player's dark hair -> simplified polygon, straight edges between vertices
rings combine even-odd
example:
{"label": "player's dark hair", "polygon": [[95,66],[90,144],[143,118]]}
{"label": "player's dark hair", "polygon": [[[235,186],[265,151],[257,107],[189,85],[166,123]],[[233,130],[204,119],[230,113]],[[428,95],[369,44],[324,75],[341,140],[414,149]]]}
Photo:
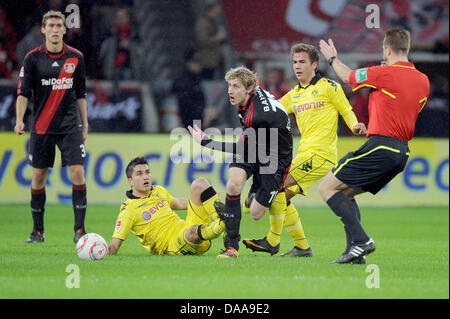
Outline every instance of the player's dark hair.
{"label": "player's dark hair", "polygon": [[410,35],[409,31],[401,29],[391,29],[386,32],[384,39],[384,45],[388,45],[392,50],[394,53],[407,55],[409,51],[410,47]]}
{"label": "player's dark hair", "polygon": [[132,176],[133,170],[136,165],[148,165],[148,161],[143,157],[137,157],[130,161],[126,168],[126,174],[127,178],[131,178]]}
{"label": "player's dark hair", "polygon": [[315,62],[317,62],[317,67],[315,71],[317,72],[319,61],[320,56],[319,55],[319,51],[312,45],[307,44],[303,43],[299,43],[292,46],[290,52],[292,56],[296,53],[302,52],[306,52],[308,55],[311,62],[311,64]]}

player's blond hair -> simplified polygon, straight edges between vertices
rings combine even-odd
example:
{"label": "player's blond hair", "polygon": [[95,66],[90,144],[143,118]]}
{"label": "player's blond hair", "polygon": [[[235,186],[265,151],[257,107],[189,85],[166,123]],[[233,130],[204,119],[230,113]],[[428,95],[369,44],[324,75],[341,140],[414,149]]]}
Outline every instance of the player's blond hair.
{"label": "player's blond hair", "polygon": [[252,93],[255,93],[257,84],[257,75],[247,68],[242,66],[239,67],[230,69],[226,74],[224,79],[228,82],[233,79],[240,79],[245,88],[246,89],[253,87]]}
{"label": "player's blond hair", "polygon": [[410,47],[410,35],[409,31],[401,29],[389,29],[385,34],[383,45],[387,45],[391,48],[394,53],[399,54],[407,55],[409,51]]}
{"label": "player's blond hair", "polygon": [[45,27],[48,19],[53,18],[61,19],[63,23],[64,27],[65,25],[65,16],[59,11],[51,10],[44,14],[44,15],[42,19],[42,26]]}

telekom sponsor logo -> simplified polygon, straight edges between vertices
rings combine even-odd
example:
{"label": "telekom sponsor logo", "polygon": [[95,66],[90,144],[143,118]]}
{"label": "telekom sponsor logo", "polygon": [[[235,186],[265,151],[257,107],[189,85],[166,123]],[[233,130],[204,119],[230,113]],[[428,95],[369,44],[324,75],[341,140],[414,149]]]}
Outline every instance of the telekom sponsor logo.
{"label": "telekom sponsor logo", "polygon": [[296,113],[300,113],[300,112],[312,109],[316,109],[324,107],[324,102],[310,102],[312,103],[301,104],[303,105],[294,106],[294,110]]}

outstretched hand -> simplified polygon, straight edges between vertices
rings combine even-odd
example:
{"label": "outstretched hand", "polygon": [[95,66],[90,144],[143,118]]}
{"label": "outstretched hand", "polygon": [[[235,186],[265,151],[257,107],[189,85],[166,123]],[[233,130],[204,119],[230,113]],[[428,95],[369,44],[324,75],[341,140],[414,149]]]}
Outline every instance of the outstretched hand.
{"label": "outstretched hand", "polygon": [[329,60],[331,57],[336,56],[337,56],[337,51],[332,40],[330,39],[328,39],[328,43],[323,40],[320,40],[319,45],[321,53],[323,54],[326,60]]}
{"label": "outstretched hand", "polygon": [[205,134],[198,126],[194,124],[194,127],[188,126],[188,129],[193,138],[197,143],[201,144],[201,140],[204,138]]}

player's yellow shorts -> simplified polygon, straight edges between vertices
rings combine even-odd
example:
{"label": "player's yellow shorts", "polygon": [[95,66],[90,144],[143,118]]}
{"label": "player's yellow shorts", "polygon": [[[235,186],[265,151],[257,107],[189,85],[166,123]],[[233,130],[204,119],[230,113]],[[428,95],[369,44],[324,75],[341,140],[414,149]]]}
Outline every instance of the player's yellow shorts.
{"label": "player's yellow shorts", "polygon": [[325,158],[310,151],[309,151],[299,154],[293,159],[289,173],[295,180],[298,184],[287,188],[295,194],[299,194],[306,195],[308,188],[323,177],[333,168],[335,164]]}
{"label": "player's yellow shorts", "polygon": [[195,225],[204,224],[209,222],[210,218],[203,206],[195,206],[189,199],[187,214],[186,219],[184,223],[174,237],[169,240],[169,244],[167,250],[167,254],[172,255],[201,255],[208,251],[211,246],[211,240],[206,240],[199,244],[192,243],[186,239],[185,234],[186,230]]}

